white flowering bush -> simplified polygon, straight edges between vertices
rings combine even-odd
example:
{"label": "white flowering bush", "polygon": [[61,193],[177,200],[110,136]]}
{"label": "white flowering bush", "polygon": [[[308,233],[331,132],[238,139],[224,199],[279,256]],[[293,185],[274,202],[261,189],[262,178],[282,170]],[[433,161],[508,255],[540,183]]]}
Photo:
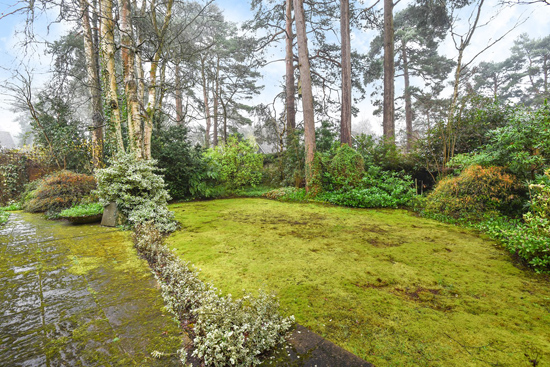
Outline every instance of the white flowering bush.
{"label": "white flowering bush", "polygon": [[[189,330],[193,339],[192,355],[199,358],[208,366],[248,366],[261,364],[261,355],[283,341],[294,323],[294,317],[282,317],[277,310],[279,306],[276,297],[262,292],[257,298],[247,294],[243,298],[235,300],[230,295],[223,297],[215,287],[198,279],[198,272],[187,262],[183,261],[164,245],[162,235],[152,222],[135,226],[134,243],[139,252],[148,260],[159,283],[168,309],[173,313],[180,324],[193,326]],[[182,361],[187,360],[187,350],[182,348],[179,352]]]}
{"label": "white flowering bush", "polygon": [[156,160],[136,160],[134,155],[130,153],[118,153],[112,164],[108,168],[96,170],[95,176],[98,184],[96,192],[103,204],[110,202],[116,202],[118,208],[127,218],[132,225],[153,221],[159,230],[163,232],[173,232],[177,227],[173,214],[167,207],[167,201],[171,199],[165,187],[164,179],[156,173]]}

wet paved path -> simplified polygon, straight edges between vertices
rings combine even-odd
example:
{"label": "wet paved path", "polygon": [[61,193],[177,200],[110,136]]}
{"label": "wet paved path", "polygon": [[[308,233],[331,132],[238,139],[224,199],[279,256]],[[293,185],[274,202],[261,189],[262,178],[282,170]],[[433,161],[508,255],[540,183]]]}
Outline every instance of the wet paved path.
{"label": "wet paved path", "polygon": [[174,354],[180,346],[179,330],[169,315],[162,312],[163,303],[160,293],[146,263],[138,258],[127,233],[97,225],[75,226],[62,222],[46,221],[39,215],[23,213],[12,213],[7,225],[0,227],[0,366],[166,366],[179,365],[175,357],[165,357],[159,360],[150,357],[153,350]]}

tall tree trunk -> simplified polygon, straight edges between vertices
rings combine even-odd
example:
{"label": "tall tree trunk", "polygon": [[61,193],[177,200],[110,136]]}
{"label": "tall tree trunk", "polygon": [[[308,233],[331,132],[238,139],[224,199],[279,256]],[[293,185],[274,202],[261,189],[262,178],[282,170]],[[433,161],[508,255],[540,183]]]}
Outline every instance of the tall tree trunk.
{"label": "tall tree trunk", "polygon": [[344,144],[352,145],[351,132],[351,108],[352,104],[351,97],[352,92],[351,77],[351,56],[350,33],[350,25],[349,0],[340,0],[340,10],[341,46],[341,57],[342,79],[342,100],[341,115],[340,138],[341,143]]}
{"label": "tall tree trunk", "polygon": [[390,141],[395,141],[394,93],[394,76],[395,72],[394,63],[394,36],[393,13],[393,0],[384,0],[384,85],[383,112],[383,131],[384,137]]}
{"label": "tall tree trunk", "polygon": [[157,85],[156,81],[158,68],[161,56],[163,52],[166,33],[171,19],[172,12],[172,8],[174,0],[168,0],[166,7],[166,11],[161,29],[157,25],[156,1],[153,0],[150,5],[150,15],[158,42],[155,52],[151,61],[151,65],[149,73],[148,102],[147,100],[146,116],[143,129],[143,159],[151,159],[151,140],[153,129],[153,123],[159,102],[157,99]]}
{"label": "tall tree trunk", "polygon": [[103,115],[101,95],[101,85],[99,76],[98,59],[94,42],[94,35],[90,21],[89,10],[89,5],[86,0],[80,0],[80,9],[82,14],[81,21],[83,29],[87,76],[91,99],[92,115],[92,162],[94,168],[100,168],[102,163],[103,153]]}
{"label": "tall tree trunk", "polygon": [[405,109],[406,131],[407,137],[406,148],[407,154],[412,150],[413,134],[413,120],[412,105],[410,85],[410,78],[408,64],[408,60],[406,48],[406,43],[403,39],[402,44],[403,73],[404,79],[404,89]]}
{"label": "tall tree trunk", "polygon": [[114,23],[112,9],[112,0],[101,0],[101,56],[105,65],[104,72],[104,77],[106,86],[105,90],[110,111],[111,113],[110,120],[111,129],[114,133],[116,146],[118,151],[124,152],[124,148],[122,136],[120,111],[119,107],[116,76],[115,59]]}
{"label": "tall tree trunk", "polygon": [[228,136],[227,131],[227,112],[226,105],[224,101],[221,97],[222,93],[222,89],[220,87],[220,103],[222,104],[223,116],[223,134],[224,144],[227,144],[227,140]]}
{"label": "tall tree trunk", "polygon": [[219,55],[217,58],[215,84],[213,96],[214,99],[213,104],[213,145],[215,148],[218,144],[218,119],[219,113],[218,115],[219,92],[219,84],[220,62]]}
{"label": "tall tree trunk", "polygon": [[201,72],[203,92],[203,99],[204,103],[206,124],[205,143],[207,149],[210,145],[210,134],[211,120],[209,104],[208,91],[208,86],[206,76],[205,63],[205,59],[201,56]]}
{"label": "tall tree trunk", "polygon": [[285,82],[286,96],[287,138],[291,136],[296,126],[295,89],[293,42],[294,38],[292,26],[293,22],[292,15],[292,0],[286,0],[286,54],[285,58],[286,64],[286,78]]}
{"label": "tall tree trunk", "polygon": [[121,52],[123,64],[123,71],[125,90],[127,102],[128,128],[129,147],[131,152],[135,154],[137,159],[142,159],[142,148],[141,119],[140,102],[138,97],[135,64],[135,49],[133,43],[133,32],[131,16],[130,0],[120,0],[122,8],[121,11]]}
{"label": "tall tree trunk", "polygon": [[303,5],[303,0],[294,0],[294,5],[296,24],[296,31],[299,55],[300,79],[302,87],[302,97],[304,128],[305,158],[306,180],[306,193],[310,190],[312,174],[312,164],[316,148],[315,141],[314,101],[313,100],[308,50],[306,29],[305,20],[305,15]]}
{"label": "tall tree trunk", "polygon": [[183,101],[181,79],[181,74],[180,65],[179,61],[176,61],[175,70],[175,93],[176,115],[176,121],[178,125],[183,125]]}

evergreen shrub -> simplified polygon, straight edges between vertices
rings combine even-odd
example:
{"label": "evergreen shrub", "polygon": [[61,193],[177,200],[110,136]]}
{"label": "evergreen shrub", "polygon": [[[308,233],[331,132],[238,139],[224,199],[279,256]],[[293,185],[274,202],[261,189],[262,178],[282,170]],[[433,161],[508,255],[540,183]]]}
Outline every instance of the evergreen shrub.
{"label": "evergreen shrub", "polygon": [[247,140],[239,141],[237,136],[230,136],[225,144],[221,144],[207,152],[207,157],[212,158],[212,163],[216,166],[219,181],[230,190],[241,188],[247,186],[254,186],[260,183],[262,178],[263,160],[263,156],[257,153],[257,146],[253,141]]}
{"label": "evergreen shrub", "polygon": [[137,160],[132,153],[118,153],[110,166],[104,169],[97,170],[95,174],[98,184],[96,192],[102,203],[116,202],[118,208],[127,218],[131,225],[152,221],[164,232],[171,232],[176,230],[177,224],[174,220],[173,213],[168,210],[167,203],[170,198],[161,175],[156,174],[157,169],[155,160]]}
{"label": "evergreen shrub", "polygon": [[478,165],[472,165],[464,170],[459,176],[444,178],[437,184],[433,192],[427,197],[425,211],[429,213],[436,213],[455,218],[467,217],[473,219],[482,218],[485,213],[490,211],[510,215],[517,214],[523,206],[521,198],[521,188],[515,176],[506,173],[502,167],[482,167]]}
{"label": "evergreen shrub", "polygon": [[411,177],[401,173],[385,171],[379,167],[371,166],[365,172],[362,179],[357,183],[355,187],[344,187],[339,190],[329,192],[325,192],[319,195],[315,200],[327,202],[338,205],[362,208],[368,208],[389,207],[394,208],[407,206],[415,195],[415,190],[413,186]]}
{"label": "evergreen shrub", "polygon": [[217,177],[217,173],[209,162],[209,158],[205,157],[203,148],[198,145],[193,147],[187,138],[188,134],[188,128],[181,126],[172,126],[166,129],[158,129],[153,137],[152,146],[152,157],[158,161],[158,166],[162,171],[168,192],[173,199],[189,199],[210,197],[214,194],[213,190]]}
{"label": "evergreen shrub", "polygon": [[93,176],[84,174],[78,174],[67,170],[63,170],[52,174],[39,181],[36,186],[35,190],[28,193],[25,200],[27,200],[24,204],[24,210],[31,212],[48,212],[48,215],[54,216],[62,210],[68,208],[78,203],[92,192],[96,187],[96,181]]}
{"label": "evergreen shrub", "polygon": [[328,179],[329,186],[328,190],[339,190],[343,188],[351,188],[359,186],[359,184],[363,176],[364,170],[364,161],[361,155],[353,148],[346,144],[342,144],[336,151],[334,156],[326,166],[326,175]]}

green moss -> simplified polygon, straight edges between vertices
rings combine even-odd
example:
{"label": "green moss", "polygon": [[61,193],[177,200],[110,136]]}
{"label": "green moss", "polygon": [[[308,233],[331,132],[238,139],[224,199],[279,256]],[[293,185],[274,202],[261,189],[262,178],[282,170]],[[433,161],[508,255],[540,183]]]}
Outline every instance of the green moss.
{"label": "green moss", "polygon": [[[7,341],[11,348],[23,351],[29,355],[44,354],[51,365],[55,365],[164,366],[177,365],[177,361],[173,356],[181,346],[180,329],[165,313],[163,300],[145,261],[139,258],[132,244],[129,233],[94,225],[74,227],[62,222],[47,221],[38,215],[17,212],[7,226],[13,225],[18,230],[12,231],[7,227],[6,235],[0,235],[0,274],[3,280],[0,297],[7,307],[7,313],[24,312],[28,321],[15,319],[5,330],[7,335],[28,334],[33,344],[14,338]],[[151,358],[152,351],[163,352],[171,356],[158,360]],[[37,307],[35,302],[26,303],[28,299],[39,300]],[[7,362],[0,356],[0,365]],[[16,242],[18,246],[6,246]],[[40,279],[43,287],[37,287]],[[12,361],[17,365],[22,361]],[[44,316],[46,321],[40,322]]]}
{"label": "green moss", "polygon": [[536,358],[541,364],[550,363],[550,342],[547,337],[550,323],[550,286],[547,279],[515,267],[508,254],[493,242],[480,238],[474,232],[416,217],[402,210],[364,210],[312,204],[284,203],[258,199],[232,199],[174,205],[176,217],[185,227],[168,238],[169,244],[180,256],[201,268],[203,278],[212,282],[224,292],[239,296],[246,290],[268,289],[278,293],[284,313],[295,315],[298,322],[325,336],[332,341],[376,365],[393,366],[459,366],[488,363],[514,366],[529,365],[528,360]]}

